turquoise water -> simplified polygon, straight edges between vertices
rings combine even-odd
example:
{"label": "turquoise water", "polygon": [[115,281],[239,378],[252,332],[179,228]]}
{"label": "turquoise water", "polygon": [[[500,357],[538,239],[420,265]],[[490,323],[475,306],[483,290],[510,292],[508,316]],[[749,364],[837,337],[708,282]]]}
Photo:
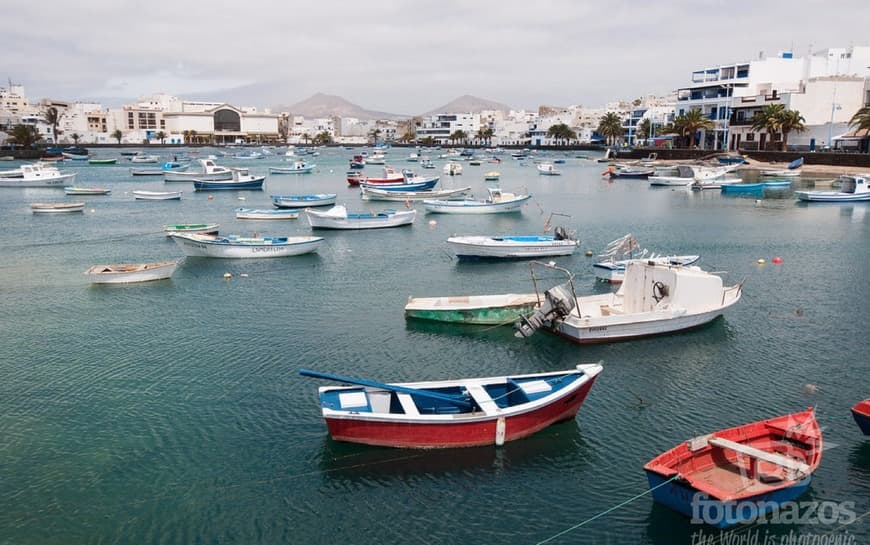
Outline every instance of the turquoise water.
{"label": "turquoise water", "polygon": [[[464,175],[442,185],[471,185],[478,196],[485,194],[483,172],[499,169],[505,191],[528,189],[534,197],[519,215],[485,216],[419,215],[414,227],[368,232],[328,232],[319,253],[295,258],[229,261],[188,258],[169,281],[129,286],[90,286],[82,272],[94,264],[162,260],[182,254],[160,231],[163,224],[217,221],[226,234],[309,235],[307,220],[260,222],[233,219],[236,206],[270,208],[269,194],[334,191],[350,211],[377,210],[402,203],[362,202],[343,177],[352,150],[323,149],[314,175],[269,177],[264,192],[193,193],[191,184],[130,177],[127,164],[112,166],[64,165],[79,172],[77,184],[112,188],[109,197],[66,197],[88,202],[85,215],[32,215],[29,202],[65,198],[55,189],[0,189],[0,311],[0,543],[356,543],[435,542],[538,543],[646,490],[643,463],[688,437],[816,405],[827,448],[805,501],[853,502],[857,517],[870,510],[870,446],[851,419],[848,408],[866,396],[870,204],[799,206],[788,192],[746,197],[650,188],[642,181],[601,179],[602,165],[568,155],[561,177],[539,176],[530,162],[524,166],[506,156],[502,165],[464,166]],[[531,291],[528,262],[457,262],[444,244],[451,234],[538,234],[551,211],[571,215],[551,221],[576,230],[582,243],[577,255],[556,261],[575,272],[578,291],[584,294],[610,289],[595,282],[585,251],[601,252],[608,242],[630,231],[652,251],[702,255],[701,266],[747,282],[742,302],[708,327],[677,335],[599,346],[579,346],[543,333],[522,341],[508,328],[465,327],[404,320],[403,307],[408,297]],[[576,419],[503,447],[424,452],[365,447],[331,442],[319,414],[315,381],[296,375],[300,367],[391,382],[557,370],[601,360],[605,368]],[[550,542],[688,544],[700,527],[643,497]],[[742,532],[852,535],[866,543],[870,516],[845,529],[834,525],[757,525]],[[181,202],[133,201],[130,190],[185,189]],[[268,159],[233,163],[263,174],[281,158]],[[403,167],[407,149],[390,152],[391,163]]]}

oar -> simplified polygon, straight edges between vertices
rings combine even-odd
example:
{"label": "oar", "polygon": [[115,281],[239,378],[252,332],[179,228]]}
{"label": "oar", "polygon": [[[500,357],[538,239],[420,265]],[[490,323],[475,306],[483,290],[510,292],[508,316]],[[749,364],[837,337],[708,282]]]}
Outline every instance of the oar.
{"label": "oar", "polygon": [[298,374],[310,377],[324,379],[370,387],[434,399],[450,403],[463,408],[473,409],[473,404],[463,398],[424,390],[389,384],[363,379],[353,378],[301,369]]}

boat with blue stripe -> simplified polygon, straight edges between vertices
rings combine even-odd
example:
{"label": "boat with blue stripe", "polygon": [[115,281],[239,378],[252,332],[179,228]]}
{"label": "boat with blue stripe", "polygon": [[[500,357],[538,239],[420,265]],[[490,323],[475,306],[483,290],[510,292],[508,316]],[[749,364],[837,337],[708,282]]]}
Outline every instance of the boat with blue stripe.
{"label": "boat with blue stripe", "polygon": [[271,195],[273,205],[277,208],[301,208],[334,205],[336,200],[337,195],[331,193],[327,194],[310,194],[288,195]]}

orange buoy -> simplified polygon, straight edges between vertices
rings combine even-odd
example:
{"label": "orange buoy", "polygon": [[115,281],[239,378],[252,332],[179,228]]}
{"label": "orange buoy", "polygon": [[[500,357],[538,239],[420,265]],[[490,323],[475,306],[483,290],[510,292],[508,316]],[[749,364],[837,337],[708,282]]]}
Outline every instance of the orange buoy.
{"label": "orange buoy", "polygon": [[772,261],[775,264],[781,264],[782,262],[783,261],[781,257],[777,256],[773,258]]}

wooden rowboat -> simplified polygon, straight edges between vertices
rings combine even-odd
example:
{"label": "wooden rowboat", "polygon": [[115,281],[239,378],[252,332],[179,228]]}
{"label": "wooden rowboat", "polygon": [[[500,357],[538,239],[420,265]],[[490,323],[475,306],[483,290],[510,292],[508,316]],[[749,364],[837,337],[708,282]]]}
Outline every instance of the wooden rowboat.
{"label": "wooden rowboat", "polygon": [[538,305],[539,299],[535,293],[528,294],[510,294],[467,296],[455,296],[416,298],[410,296],[405,308],[405,318],[411,318],[455,323],[484,325],[510,325],[522,316],[533,312]]}
{"label": "wooden rowboat", "polygon": [[34,214],[39,213],[70,213],[83,212],[85,204],[84,202],[39,202],[31,204],[31,209]]}
{"label": "wooden rowboat", "polygon": [[129,264],[97,265],[90,268],[84,273],[90,278],[91,283],[98,284],[131,283],[159,280],[171,277],[179,264],[179,260],[147,263]]}

